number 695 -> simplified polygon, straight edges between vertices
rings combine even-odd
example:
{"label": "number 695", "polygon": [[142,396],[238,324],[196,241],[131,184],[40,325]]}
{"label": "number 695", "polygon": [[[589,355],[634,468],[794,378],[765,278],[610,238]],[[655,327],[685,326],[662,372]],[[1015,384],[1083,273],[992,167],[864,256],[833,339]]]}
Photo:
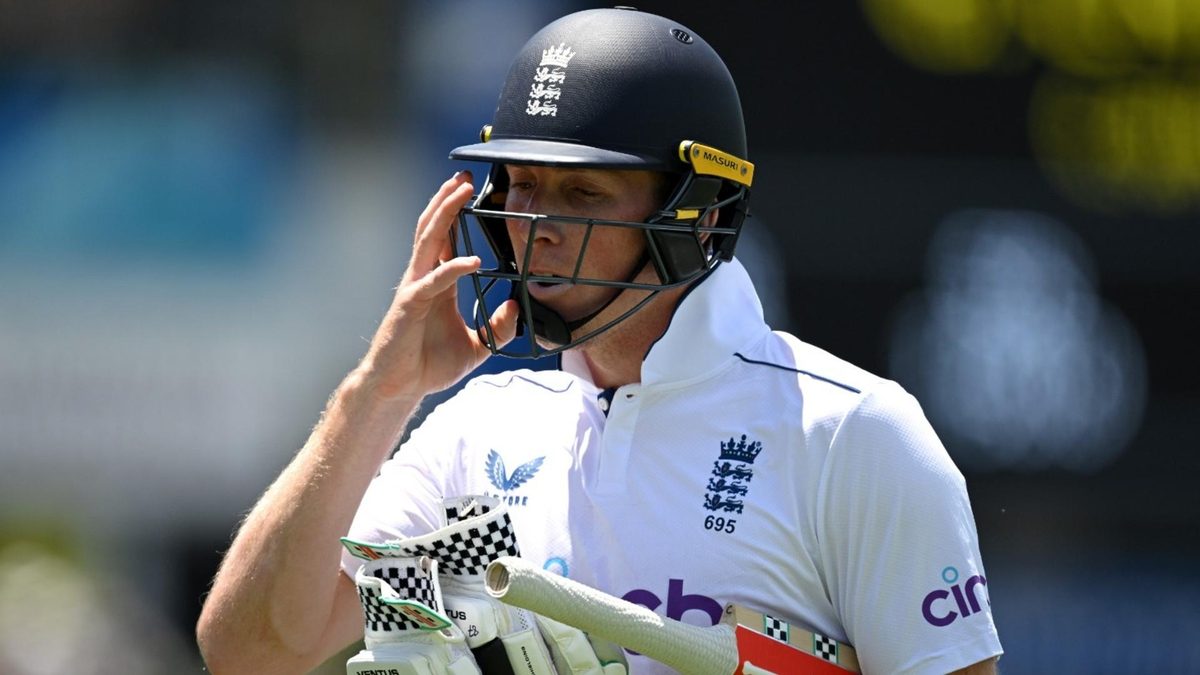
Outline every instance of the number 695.
{"label": "number 695", "polygon": [[723,517],[710,515],[705,518],[704,524],[705,530],[711,530],[720,532],[731,533],[735,532],[736,519],[727,519]]}

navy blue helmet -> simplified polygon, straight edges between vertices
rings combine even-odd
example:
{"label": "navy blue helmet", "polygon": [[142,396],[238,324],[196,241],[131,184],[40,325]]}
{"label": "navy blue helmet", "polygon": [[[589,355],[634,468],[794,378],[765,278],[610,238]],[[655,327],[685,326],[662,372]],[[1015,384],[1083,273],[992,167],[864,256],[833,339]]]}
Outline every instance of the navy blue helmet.
{"label": "navy blue helmet", "polygon": [[[479,143],[455,148],[449,157],[492,164],[480,194],[460,213],[456,245],[459,255],[476,255],[465,218],[474,216],[498,265],[471,275],[477,298],[473,320],[494,353],[521,358],[534,358],[560,352],[605,331],[645,305],[657,292],[691,283],[731,256],[747,211],[754,166],[748,161],[741,102],[733,79],[719,55],[697,34],[674,20],[627,8],[583,10],[557,19],[536,33],[513,59],[491,123],[484,126]],[[508,181],[504,164],[603,169],[647,170],[669,174],[671,190],[661,207],[642,223],[503,211]],[[657,283],[581,277],[542,277],[529,274],[529,264],[519,265],[505,227],[505,219],[528,219],[533,230],[541,219],[585,227],[635,227],[646,234],[645,262],[656,271]],[[607,302],[582,318],[569,322],[528,295],[527,282],[601,285],[617,289]],[[519,332],[536,336],[528,350],[500,349],[487,321],[494,307],[508,297],[516,299],[520,309]],[[578,331],[628,288],[652,291],[634,307],[602,326]],[[586,245],[579,253],[578,271],[586,254]]]}

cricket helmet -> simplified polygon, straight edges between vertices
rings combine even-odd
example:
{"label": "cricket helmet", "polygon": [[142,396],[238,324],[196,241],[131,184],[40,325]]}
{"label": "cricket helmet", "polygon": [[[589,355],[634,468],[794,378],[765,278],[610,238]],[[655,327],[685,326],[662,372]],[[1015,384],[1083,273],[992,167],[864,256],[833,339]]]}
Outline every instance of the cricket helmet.
{"label": "cricket helmet", "polygon": [[[475,255],[466,217],[474,216],[498,264],[471,274],[477,300],[473,318],[477,329],[494,353],[532,359],[573,347],[621,322],[663,290],[692,283],[732,255],[747,209],[754,168],[749,161],[740,99],[732,76],[715,50],[693,31],[673,20],[628,8],[586,10],[570,14],[545,26],[528,41],[512,62],[491,123],[484,126],[479,143],[453,149],[451,159],[487,162],[492,166],[478,196],[460,213],[456,244],[459,254]],[[642,223],[503,211],[508,185],[505,164],[602,169],[647,170],[670,174],[672,188],[660,207]],[[651,264],[658,282],[573,277],[543,277],[529,274],[529,264],[519,264],[505,227],[505,219],[528,219],[532,231],[542,219],[585,227],[636,227],[646,235],[645,259],[634,274]],[[610,299],[581,320],[567,321],[528,295],[528,282],[607,286],[616,289]],[[499,349],[487,319],[496,305],[508,296],[517,300],[521,312],[517,331],[537,336],[528,351]],[[577,333],[626,289],[651,291],[631,309],[603,325]],[[586,254],[586,245],[579,252],[578,271]]]}

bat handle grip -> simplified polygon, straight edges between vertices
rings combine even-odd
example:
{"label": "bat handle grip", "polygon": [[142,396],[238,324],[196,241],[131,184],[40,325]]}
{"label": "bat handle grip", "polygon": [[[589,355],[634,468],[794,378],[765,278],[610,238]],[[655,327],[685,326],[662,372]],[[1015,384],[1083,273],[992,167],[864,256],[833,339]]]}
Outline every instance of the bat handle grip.
{"label": "bat handle grip", "polygon": [[720,624],[706,629],[665,618],[644,607],[613,596],[575,581],[550,573],[516,557],[501,557],[489,564],[485,576],[488,593],[504,602],[575,627],[589,634],[609,641],[658,661],[685,675],[733,674],[738,666],[736,639],[731,627]]}

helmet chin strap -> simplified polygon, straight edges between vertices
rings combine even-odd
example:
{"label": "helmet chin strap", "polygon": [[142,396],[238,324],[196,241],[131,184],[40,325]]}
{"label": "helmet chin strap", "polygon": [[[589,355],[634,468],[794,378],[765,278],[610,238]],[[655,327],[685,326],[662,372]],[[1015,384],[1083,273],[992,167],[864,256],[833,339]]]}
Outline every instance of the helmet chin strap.
{"label": "helmet chin strap", "polygon": [[[532,297],[527,297],[532,317],[530,317],[535,335],[559,345],[566,345],[570,343],[573,332],[585,325],[601,313],[620,297],[628,289],[622,288],[609,299],[592,312],[581,318],[568,322],[557,312]],[[645,250],[633,269],[624,281],[626,283],[632,282],[650,261],[649,253]],[[513,284],[511,298],[520,300],[521,284]]]}

